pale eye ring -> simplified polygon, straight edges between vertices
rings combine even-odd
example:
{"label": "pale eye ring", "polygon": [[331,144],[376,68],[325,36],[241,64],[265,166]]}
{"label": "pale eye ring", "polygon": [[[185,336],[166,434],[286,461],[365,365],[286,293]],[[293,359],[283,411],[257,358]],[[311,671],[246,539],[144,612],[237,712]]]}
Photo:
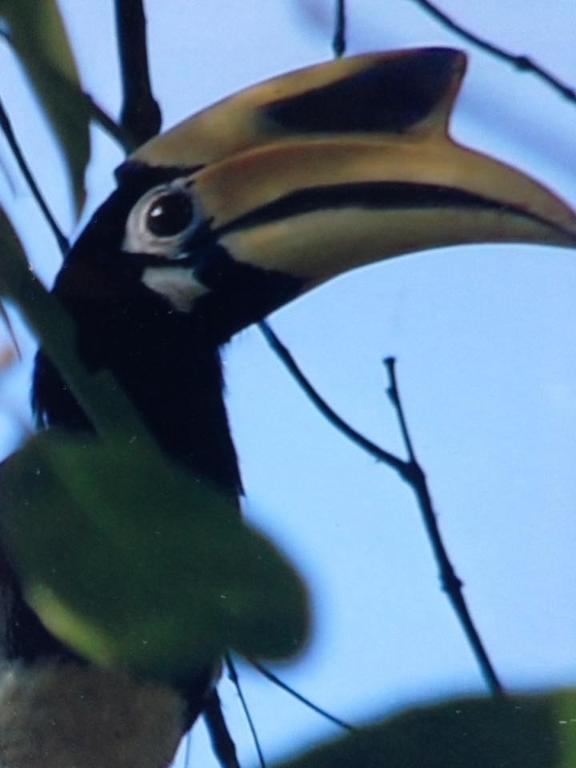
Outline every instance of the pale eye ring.
{"label": "pale eye ring", "polygon": [[155,237],[162,238],[170,238],[175,237],[187,230],[192,224],[194,220],[194,206],[189,194],[184,189],[176,189],[171,191],[167,191],[154,199],[150,204],[145,215],[145,226],[148,232]]}
{"label": "pale eye ring", "polygon": [[186,180],[178,180],[169,184],[161,185],[150,190],[135,204],[128,217],[122,248],[124,252],[148,254],[173,260],[184,258],[186,254],[181,250],[183,245],[193,234],[200,224],[202,217],[199,204],[195,198],[190,183]]}

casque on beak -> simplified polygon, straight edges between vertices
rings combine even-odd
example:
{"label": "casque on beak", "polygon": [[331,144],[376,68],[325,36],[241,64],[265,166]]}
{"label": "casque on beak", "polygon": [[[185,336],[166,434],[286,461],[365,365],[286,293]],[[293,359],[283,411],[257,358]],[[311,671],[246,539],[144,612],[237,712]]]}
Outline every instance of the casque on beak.
{"label": "casque on beak", "polygon": [[131,160],[148,165],[190,168],[193,173],[193,195],[214,238],[236,262],[301,279],[305,289],[352,268],[401,254],[455,244],[487,242],[524,242],[576,247],[576,214],[551,191],[521,172],[497,160],[458,145],[448,134],[449,117],[466,67],[465,55],[451,49],[423,49],[386,54],[370,54],[311,67],[255,86],[200,113],[140,149]]}

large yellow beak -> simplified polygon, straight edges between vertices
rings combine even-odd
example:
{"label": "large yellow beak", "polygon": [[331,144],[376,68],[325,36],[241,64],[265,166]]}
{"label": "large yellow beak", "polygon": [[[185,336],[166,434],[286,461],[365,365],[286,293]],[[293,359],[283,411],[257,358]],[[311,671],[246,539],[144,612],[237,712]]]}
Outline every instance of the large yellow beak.
{"label": "large yellow beak", "polygon": [[208,109],[141,148],[132,159],[152,166],[181,166],[193,170],[194,195],[213,235],[234,259],[261,269],[293,275],[309,287],[351,268],[400,254],[454,244],[486,242],[524,242],[576,247],[576,214],[548,189],[515,168],[456,144],[448,135],[448,121],[466,65],[464,54],[448,49],[424,49],[390,54],[372,54],[308,68],[254,87]]}

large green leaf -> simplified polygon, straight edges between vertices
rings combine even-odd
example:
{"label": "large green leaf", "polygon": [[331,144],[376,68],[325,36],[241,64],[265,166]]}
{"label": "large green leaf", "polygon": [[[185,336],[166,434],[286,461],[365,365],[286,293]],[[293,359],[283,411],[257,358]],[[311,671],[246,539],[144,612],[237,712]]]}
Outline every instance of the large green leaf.
{"label": "large green leaf", "polygon": [[46,433],[36,437],[4,465],[0,476],[1,538],[22,582],[28,601],[49,629],[77,652],[99,664],[124,667],[164,680],[185,679],[229,647],[251,656],[288,657],[301,647],[307,631],[306,595],[298,577],[274,547],[242,522],[232,501],[185,471],[169,465],[155,452],[113,443]]}
{"label": "large green leaf", "polygon": [[81,209],[85,198],[84,175],[90,156],[89,117],[89,107],[82,90],[78,71],[56,0],[0,0],[0,17],[8,28],[11,43],[17,54],[55,132],[67,163],[77,209]]}
{"label": "large green leaf", "polygon": [[293,761],[283,764],[283,768],[410,768],[574,768],[576,764],[576,692],[564,691],[548,695],[513,697],[504,701],[481,699],[459,700],[424,709],[416,709],[383,722],[360,730],[352,735],[316,749]]}
{"label": "large green leaf", "polygon": [[24,249],[14,228],[4,210],[0,207],[0,296],[8,296],[13,297],[19,290],[28,273],[28,263]]}
{"label": "large green leaf", "polygon": [[20,358],[20,350],[10,317],[1,298],[10,293],[9,286],[17,284],[21,285],[25,278],[28,267],[28,262],[21,242],[10,220],[0,207],[0,317],[6,328],[18,355]]}
{"label": "large green leaf", "polygon": [[28,264],[24,249],[18,236],[9,219],[2,208],[0,208],[0,318],[4,324],[11,338],[18,356],[20,356],[20,351],[18,343],[10,318],[1,297],[7,296],[14,292],[16,286],[22,285],[27,276]]}
{"label": "large green leaf", "polygon": [[125,439],[148,445],[151,451],[155,446],[155,442],[142,422],[139,414],[109,372],[104,370],[94,373],[86,371],[76,353],[77,334],[73,320],[54,296],[49,294],[33,273],[17,235],[5,213],[0,208],[0,297],[8,297],[17,304],[25,320],[44,349],[57,367],[97,432],[106,437],[123,435]]}

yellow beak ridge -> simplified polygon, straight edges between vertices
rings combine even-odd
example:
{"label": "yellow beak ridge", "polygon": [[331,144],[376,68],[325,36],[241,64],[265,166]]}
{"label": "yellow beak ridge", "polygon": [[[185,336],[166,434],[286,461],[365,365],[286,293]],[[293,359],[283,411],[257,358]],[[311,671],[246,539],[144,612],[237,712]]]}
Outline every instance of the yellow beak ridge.
{"label": "yellow beak ridge", "polygon": [[258,85],[215,105],[144,146],[131,160],[141,163],[187,168],[191,173],[195,198],[213,234],[234,259],[263,269],[290,274],[309,287],[358,266],[405,253],[455,244],[487,242],[524,242],[576,247],[576,214],[551,191],[525,174],[497,160],[458,145],[448,135],[449,118],[467,63],[462,53],[448,49],[421,49],[387,54],[370,54],[301,70]]}

